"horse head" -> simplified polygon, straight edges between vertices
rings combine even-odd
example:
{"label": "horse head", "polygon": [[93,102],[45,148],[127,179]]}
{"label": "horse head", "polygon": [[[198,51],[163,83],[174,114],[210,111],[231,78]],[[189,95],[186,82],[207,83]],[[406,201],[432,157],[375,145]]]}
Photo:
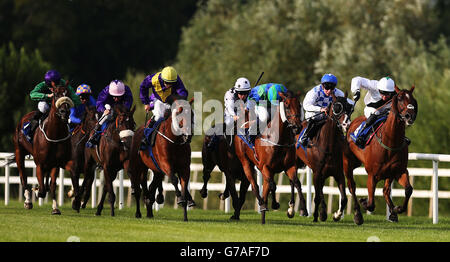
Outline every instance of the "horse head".
{"label": "horse head", "polygon": [[53,81],[51,90],[53,94],[52,105],[52,109],[53,107],[56,111],[56,115],[65,123],[67,123],[70,115],[70,108],[74,106],[74,104],[72,100],[67,96],[68,91],[67,87],[69,82],[67,80],[64,86],[56,86]]}
{"label": "horse head", "polygon": [[338,125],[343,133],[347,132],[348,129],[350,125],[351,121],[350,117],[353,112],[354,108],[354,104],[349,103],[348,97],[348,93],[346,91],[344,97],[332,95],[333,100],[330,106],[331,113],[332,119],[335,119],[338,124]]}
{"label": "horse head", "polygon": [[413,96],[413,92],[415,88],[414,84],[410,90],[401,90],[395,85],[395,90],[397,94],[393,97],[392,101],[394,113],[399,116],[401,120],[405,122],[408,126],[413,124],[416,118],[418,111],[418,105],[416,100]]}
{"label": "horse head", "polygon": [[178,95],[172,94],[167,101],[171,106],[170,115],[171,113],[171,128],[174,135],[179,137],[179,144],[183,144],[190,143],[192,138],[194,126],[194,113],[191,107],[193,102],[193,98],[188,102],[182,97]]}
{"label": "horse head", "polygon": [[302,129],[302,111],[300,103],[298,99],[298,96],[294,95],[290,90],[285,93],[278,92],[278,94],[281,98],[280,107],[280,116],[282,121],[288,123],[288,125],[291,129],[294,134],[298,134]]}
{"label": "horse head", "polygon": [[119,133],[120,142],[123,146],[126,152],[131,146],[132,138],[133,137],[136,124],[133,115],[135,111],[136,107],[134,105],[130,111],[122,104],[118,104],[114,107],[115,121],[115,128]]}

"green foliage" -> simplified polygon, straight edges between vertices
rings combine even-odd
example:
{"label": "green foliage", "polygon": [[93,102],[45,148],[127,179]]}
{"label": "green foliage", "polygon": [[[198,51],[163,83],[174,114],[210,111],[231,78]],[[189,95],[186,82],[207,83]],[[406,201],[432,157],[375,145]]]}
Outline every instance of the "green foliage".
{"label": "green foliage", "polygon": [[[351,79],[356,76],[378,79],[389,74],[401,88],[409,88],[413,83],[417,87],[415,92],[419,105],[419,115],[415,124],[407,130],[407,134],[413,141],[410,151],[436,153],[450,153],[449,135],[450,121],[448,114],[450,109],[445,105],[450,98],[448,87],[449,75],[449,46],[445,37],[440,35],[444,13],[436,11],[437,7],[427,1],[389,1],[349,0],[295,1],[284,0],[236,1],[211,0],[204,6],[200,7],[188,27],[184,28],[176,64],[177,70],[183,74],[188,89],[203,92],[204,99],[216,99],[223,100],[223,95],[233,84],[238,77],[246,76],[253,84],[261,71],[266,72],[261,82],[276,82],[285,84],[287,88],[296,91],[300,90],[304,95],[314,85],[318,84],[322,75],[329,72],[334,73],[339,79],[338,87],[344,91],[350,91]],[[364,106],[362,98],[356,109],[354,116],[361,115]]]}
{"label": "green foliage", "polygon": [[29,93],[38,82],[42,81],[43,76],[50,65],[42,59],[39,51],[27,52],[23,47],[18,49],[11,43],[0,47],[0,120],[1,118],[0,127],[0,151],[4,152],[13,150],[12,137],[13,132],[20,118],[26,113],[34,109],[36,105],[32,103],[29,97]]}

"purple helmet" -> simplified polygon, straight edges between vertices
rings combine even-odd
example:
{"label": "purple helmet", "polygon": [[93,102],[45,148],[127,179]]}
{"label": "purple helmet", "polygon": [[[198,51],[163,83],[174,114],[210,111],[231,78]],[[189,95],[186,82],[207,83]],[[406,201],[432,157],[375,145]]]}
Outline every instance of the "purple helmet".
{"label": "purple helmet", "polygon": [[59,84],[61,79],[61,76],[59,72],[55,70],[49,70],[45,75],[45,83],[49,86],[50,86],[52,81],[53,82],[56,84]]}

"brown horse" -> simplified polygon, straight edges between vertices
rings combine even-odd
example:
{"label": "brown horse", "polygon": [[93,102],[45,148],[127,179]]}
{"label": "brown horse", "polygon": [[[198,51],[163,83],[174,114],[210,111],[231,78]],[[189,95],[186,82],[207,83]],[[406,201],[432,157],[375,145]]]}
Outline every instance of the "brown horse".
{"label": "brown horse", "polygon": [[[247,178],[252,186],[252,190],[257,200],[260,207],[262,224],[265,224],[265,212],[268,211],[267,202],[269,191],[273,190],[274,180],[274,174],[283,171],[287,174],[291,182],[297,188],[300,198],[300,206],[302,214],[307,214],[305,202],[301,189],[301,185],[297,175],[297,164],[296,159],[294,135],[301,127],[301,107],[297,97],[290,92],[284,93],[278,92],[281,99],[279,106],[275,106],[276,111],[268,125],[266,130],[263,131],[262,135],[256,138],[254,149],[250,148],[239,136],[235,136],[234,141],[236,154],[242,164]],[[259,194],[259,187],[254,178],[254,165],[260,170],[263,176],[263,193],[262,198]],[[294,205],[294,194],[291,194],[291,200],[289,206]]]}
{"label": "brown horse", "polygon": [[[191,122],[186,118],[177,118],[183,113],[189,111],[190,107],[186,101],[172,94],[167,100],[176,110],[167,110],[165,116],[160,125],[155,127],[156,136],[154,144],[147,150],[141,150],[139,149],[144,133],[145,126],[141,126],[136,132],[131,145],[130,163],[128,171],[131,181],[136,202],[136,210],[135,217],[141,218],[140,205],[140,197],[142,189],[147,210],[147,217],[153,217],[153,212],[152,207],[155,200],[155,193],[157,188],[161,188],[162,180],[166,174],[175,188],[176,194],[178,198],[177,203],[183,207],[184,213],[184,221],[187,221],[187,206],[191,206],[195,205],[187,189],[190,177],[191,150],[190,143],[192,137],[193,111],[190,109],[190,114]],[[149,167],[153,172],[153,179],[147,190],[147,176]],[[178,188],[178,179],[176,173],[179,177],[181,186],[181,192]]]}
{"label": "brown horse", "polygon": [[[24,159],[26,155],[31,154],[36,165],[36,174],[39,185],[38,192],[34,189],[38,197],[44,198],[48,190],[50,190],[50,194],[53,200],[52,210],[52,214],[62,214],[58,209],[56,198],[56,177],[58,168],[65,168],[67,164],[71,159],[71,144],[70,139],[71,135],[69,130],[68,121],[70,113],[70,108],[74,105],[71,99],[66,96],[68,80],[64,86],[56,86],[53,84],[53,95],[51,107],[47,118],[40,123],[38,128],[34,133],[32,143],[28,141],[21,130],[24,123],[28,122],[36,112],[31,112],[22,117],[17,126],[15,132],[13,139],[15,148],[15,158],[24,191],[25,201],[24,206],[28,209],[32,209],[31,194],[31,189],[27,183],[27,176],[24,172]],[[48,185],[49,172],[51,177],[51,186]],[[46,178],[46,184],[44,184],[44,178]]]}
{"label": "brown horse", "polygon": [[[103,190],[103,194],[97,207],[96,215],[101,215],[106,194],[109,193],[109,200],[111,208],[111,216],[115,215],[114,210],[115,196],[113,188],[113,182],[117,176],[117,172],[122,169],[127,170],[129,154],[132,138],[134,134],[135,124],[133,116],[135,109],[135,105],[130,111],[123,104],[118,104],[114,106],[113,119],[105,130],[103,135],[101,137],[98,146],[93,148],[85,148],[85,160],[84,169],[86,185],[83,180],[83,189],[88,193],[93,181],[95,167],[96,163],[102,167],[104,173],[106,190]],[[87,203],[87,198],[85,197],[83,204]]]}
{"label": "brown horse", "polygon": [[[81,204],[81,197],[82,197],[87,179],[84,179],[82,187],[80,189],[79,183],[80,173],[84,173],[85,153],[85,145],[89,137],[90,132],[92,131],[95,126],[97,122],[97,111],[95,106],[86,106],[85,111],[83,115],[83,120],[80,124],[76,126],[72,132],[72,136],[71,140],[72,146],[72,159],[67,165],[67,169],[71,175],[73,190],[69,192],[69,196],[74,198],[72,202],[72,208],[78,212],[79,212]],[[90,189],[86,191],[87,198],[89,198]],[[86,200],[83,204],[83,208],[85,208]]]}
{"label": "brown horse", "polygon": [[[405,137],[405,127],[413,124],[416,118],[418,111],[418,106],[417,102],[413,96],[414,86],[409,90],[401,90],[395,85],[396,95],[392,98],[390,111],[385,123],[375,131],[375,139],[371,139],[368,145],[367,144],[363,150],[356,146],[350,136],[366,117],[362,116],[355,119],[350,126],[347,135],[347,140],[349,144],[349,150],[344,150],[344,171],[348,179],[353,179],[353,170],[363,163],[368,175],[367,181],[368,199],[361,199],[360,202],[364,208],[372,212],[375,208],[374,196],[376,185],[380,180],[385,180],[383,191],[384,197],[388,205],[390,212],[389,221],[398,222],[398,214],[407,210],[407,204],[412,193],[413,189],[409,181],[409,173],[407,169],[408,157],[408,144]],[[390,196],[391,188],[391,183],[396,179],[405,189],[405,198],[402,206],[394,206]],[[355,200],[355,210],[359,212],[359,204]],[[350,191],[355,191],[355,185],[352,183]]]}
{"label": "brown horse", "polygon": [[[235,220],[240,220],[240,211],[245,201],[246,194],[250,183],[246,177],[241,163],[234,152],[234,144],[228,145],[227,139],[222,135],[218,135],[218,140],[214,147],[210,148],[207,146],[212,138],[212,135],[205,135],[202,150],[203,176],[204,185],[200,191],[202,198],[207,198],[207,184],[211,176],[211,173],[216,166],[225,174],[226,182],[224,192],[219,194],[219,199],[224,200],[231,195],[234,212],[235,213],[229,218]],[[272,209],[279,209],[280,205],[276,200],[275,190],[271,190],[272,200]],[[240,185],[239,196],[238,196],[235,185],[237,180],[241,181]],[[272,185],[271,188],[276,189],[276,185]],[[220,127],[220,125],[212,128]]]}
{"label": "brown horse", "polygon": [[[338,211],[334,213],[333,217],[334,221],[339,221],[347,204],[347,197],[345,191],[345,179],[343,171],[342,149],[345,143],[345,138],[343,134],[347,125],[354,106],[347,102],[347,97],[337,97],[332,94],[333,100],[324,113],[324,122],[320,129],[306,148],[301,147],[297,144],[297,156],[307,165],[313,170],[314,178],[313,177],[315,192],[315,196],[314,200],[315,206],[313,215],[314,217],[313,221],[317,223],[319,214],[319,206],[320,208],[320,220],[324,222],[327,218],[326,206],[323,193],[323,187],[326,179],[332,175],[337,182],[341,197],[340,207]],[[305,120],[304,126],[307,125]],[[297,139],[301,136],[298,134]]]}

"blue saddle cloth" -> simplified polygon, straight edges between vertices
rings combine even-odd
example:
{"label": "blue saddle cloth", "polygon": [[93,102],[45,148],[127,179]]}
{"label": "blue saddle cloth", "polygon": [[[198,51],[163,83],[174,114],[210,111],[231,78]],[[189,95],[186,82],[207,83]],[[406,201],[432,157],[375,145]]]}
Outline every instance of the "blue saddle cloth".
{"label": "blue saddle cloth", "polygon": [[[152,125],[152,127],[148,127],[144,128],[144,135],[146,139],[150,139],[148,138],[151,137],[152,133],[154,133],[157,129],[162,121],[164,121],[164,118],[161,118]],[[150,156],[157,169],[161,172],[164,173],[161,169],[157,162],[155,157],[153,153],[152,147],[150,144],[147,148]]]}
{"label": "blue saddle cloth", "polygon": [[355,143],[357,139],[357,138],[361,136],[363,137],[367,137],[368,134],[371,133],[372,127],[377,127],[380,123],[385,121],[387,118],[387,116],[383,116],[376,120],[372,125],[368,126],[364,126],[364,128],[360,128],[361,126],[365,125],[366,121],[363,121],[360,125],[356,130],[360,129],[359,130],[359,131],[356,135],[354,132],[350,134],[350,136]]}
{"label": "blue saddle cloth", "polygon": [[30,143],[32,142],[31,125],[30,126],[31,122],[24,122],[22,127],[22,131],[26,138]]}

